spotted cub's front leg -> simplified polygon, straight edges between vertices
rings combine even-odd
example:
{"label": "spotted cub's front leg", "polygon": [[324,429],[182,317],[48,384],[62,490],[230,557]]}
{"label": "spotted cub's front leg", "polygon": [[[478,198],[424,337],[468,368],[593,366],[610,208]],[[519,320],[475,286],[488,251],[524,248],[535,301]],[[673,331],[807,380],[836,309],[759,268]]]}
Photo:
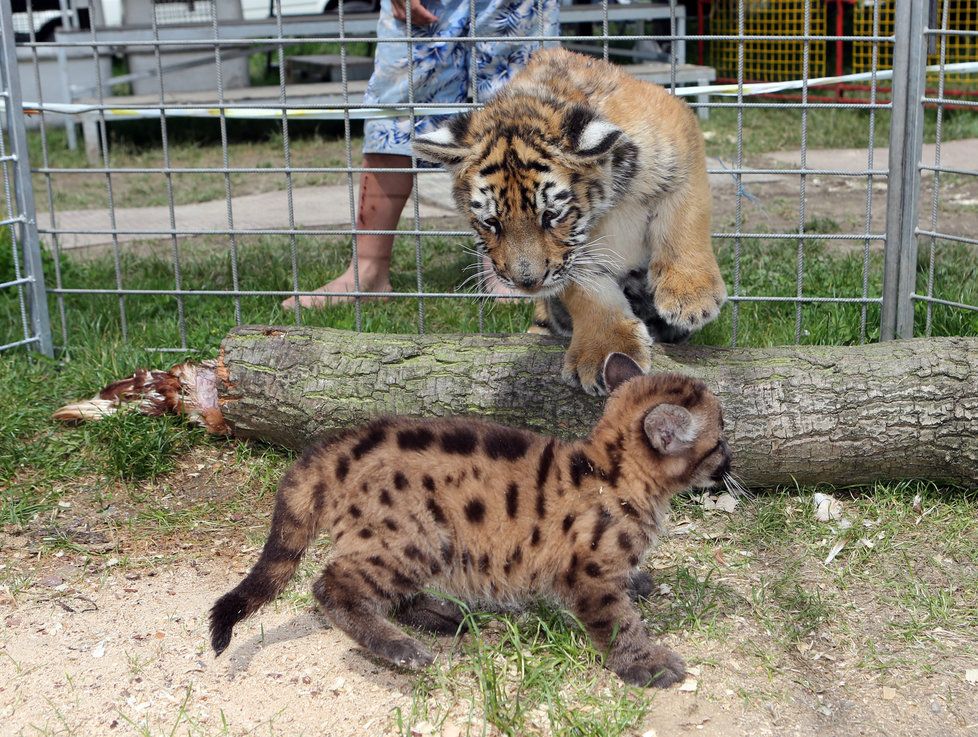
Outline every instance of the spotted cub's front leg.
{"label": "spotted cub's front leg", "polygon": [[[628,594],[628,581],[613,577],[607,578],[575,575],[575,569],[567,572],[567,587],[563,595],[570,609],[582,623],[596,646],[606,654],[605,667],[614,672],[625,682],[638,686],[651,686],[665,688],[686,678],[686,665],[678,655],[668,648],[654,642],[642,623],[642,618]],[[581,565],[574,556],[578,566],[592,573],[599,570],[594,562]]]}
{"label": "spotted cub's front leg", "polygon": [[561,295],[561,301],[570,315],[573,324],[571,341],[564,359],[563,379],[579,384],[589,394],[606,394],[602,378],[602,370],[606,357],[612,353],[622,353],[633,359],[645,373],[651,368],[651,338],[644,323],[636,318],[621,288],[615,280],[609,276],[588,274],[586,287],[575,283],[567,287]]}
{"label": "spotted cub's front leg", "polygon": [[[645,629],[638,609],[628,596],[626,580],[582,577],[575,575],[573,584],[565,593],[570,608],[585,627],[596,646],[607,654],[605,665],[627,683],[644,687],[650,686],[664,688],[685,679],[685,664],[678,655],[664,646],[656,644]],[[585,571],[596,564],[591,563],[584,566]]]}

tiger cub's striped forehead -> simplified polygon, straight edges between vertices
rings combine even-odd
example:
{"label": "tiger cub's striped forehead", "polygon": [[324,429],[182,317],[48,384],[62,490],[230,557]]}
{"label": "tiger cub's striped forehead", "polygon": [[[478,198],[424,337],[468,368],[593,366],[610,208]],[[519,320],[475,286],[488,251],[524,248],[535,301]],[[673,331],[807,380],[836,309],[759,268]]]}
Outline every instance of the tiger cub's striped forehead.
{"label": "tiger cub's striped forehead", "polygon": [[489,143],[477,166],[472,167],[468,183],[470,196],[469,207],[474,216],[483,220],[492,217],[508,219],[521,214],[562,209],[572,200],[571,174],[556,163],[539,142],[511,134]]}

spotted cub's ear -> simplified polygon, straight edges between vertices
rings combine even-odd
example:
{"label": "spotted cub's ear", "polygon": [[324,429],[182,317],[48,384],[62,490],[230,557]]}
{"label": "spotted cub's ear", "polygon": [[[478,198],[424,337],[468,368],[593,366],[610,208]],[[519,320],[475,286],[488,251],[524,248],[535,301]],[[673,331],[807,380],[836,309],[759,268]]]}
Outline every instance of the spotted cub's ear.
{"label": "spotted cub's ear", "polygon": [[448,166],[454,166],[460,163],[471,151],[465,141],[471,118],[471,113],[464,113],[456,116],[440,127],[430,132],[415,136],[412,147],[416,156],[425,160],[442,164]]}
{"label": "spotted cub's ear", "polygon": [[634,377],[643,375],[643,371],[633,359],[623,353],[611,353],[606,357],[603,369],[603,378],[605,387],[610,394],[621,384]]}
{"label": "spotted cub's ear", "polygon": [[564,129],[571,153],[577,158],[592,159],[605,155],[613,148],[627,139],[622,130],[615,125],[599,117],[595,111],[583,105],[572,105],[564,116]]}
{"label": "spotted cub's ear", "polygon": [[652,447],[661,453],[668,455],[678,454],[688,448],[697,435],[698,429],[693,415],[686,408],[676,405],[663,403],[657,406],[648,413],[644,421],[644,429]]}

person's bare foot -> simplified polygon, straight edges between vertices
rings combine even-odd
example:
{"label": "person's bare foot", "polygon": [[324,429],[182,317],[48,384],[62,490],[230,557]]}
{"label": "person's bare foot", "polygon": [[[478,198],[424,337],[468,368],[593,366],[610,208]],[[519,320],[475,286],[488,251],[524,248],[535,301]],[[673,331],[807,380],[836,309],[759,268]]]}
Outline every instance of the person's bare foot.
{"label": "person's bare foot", "polygon": [[[341,295],[330,296],[330,293],[339,292],[339,293],[356,291],[352,266],[340,276],[313,291],[323,295],[308,295],[297,297],[301,307],[319,309],[332,305],[353,302],[355,298],[348,295]],[[389,279],[389,271],[385,269],[374,270],[369,268],[361,267],[359,271],[359,286],[361,292],[380,293],[393,291]],[[296,298],[290,297],[280,303],[283,310],[293,310]],[[381,296],[368,296],[360,299],[387,299]]]}

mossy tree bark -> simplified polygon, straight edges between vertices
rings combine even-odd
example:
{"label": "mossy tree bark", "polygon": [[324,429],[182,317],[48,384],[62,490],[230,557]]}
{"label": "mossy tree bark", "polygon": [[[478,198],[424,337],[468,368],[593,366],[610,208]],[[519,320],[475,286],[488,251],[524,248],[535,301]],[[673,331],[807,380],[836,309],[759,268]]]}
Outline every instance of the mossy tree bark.
{"label": "mossy tree bark", "polygon": [[[662,346],[655,354],[653,371],[678,371],[702,378],[721,398],[735,459],[734,470],[753,486],[797,483],[865,484],[880,480],[922,478],[974,485],[978,482],[978,339],[944,338],[884,343],[853,347],[795,346],[758,349]],[[318,435],[386,413],[437,416],[472,413],[566,437],[585,435],[602,411],[603,401],[559,382],[564,346],[560,341],[534,336],[427,335],[419,336],[354,333],[329,329],[242,327],[231,332],[222,343],[220,363],[222,411],[235,433],[299,449]]]}

